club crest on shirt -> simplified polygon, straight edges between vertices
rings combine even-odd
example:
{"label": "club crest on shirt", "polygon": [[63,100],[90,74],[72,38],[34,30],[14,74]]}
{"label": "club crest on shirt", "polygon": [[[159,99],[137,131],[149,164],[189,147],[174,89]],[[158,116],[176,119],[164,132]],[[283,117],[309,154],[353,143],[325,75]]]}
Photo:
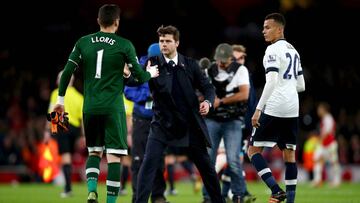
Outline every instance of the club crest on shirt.
{"label": "club crest on shirt", "polygon": [[268,55],[268,59],[267,62],[269,63],[276,62],[276,55]]}

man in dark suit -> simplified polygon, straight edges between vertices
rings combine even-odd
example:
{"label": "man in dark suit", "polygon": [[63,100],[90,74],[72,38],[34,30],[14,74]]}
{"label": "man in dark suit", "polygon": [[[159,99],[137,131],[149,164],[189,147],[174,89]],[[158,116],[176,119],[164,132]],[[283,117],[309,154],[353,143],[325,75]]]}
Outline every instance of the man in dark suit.
{"label": "man in dark suit", "polygon": [[[211,147],[207,128],[202,116],[207,115],[214,101],[215,95],[214,87],[210,84],[208,79],[202,73],[200,68],[195,60],[184,56],[177,52],[177,48],[179,44],[179,32],[177,28],[173,26],[160,26],[157,31],[159,38],[159,44],[162,55],[157,57],[150,58],[151,65],[157,65],[159,69],[159,77],[149,82],[154,102],[153,109],[154,113],[144,159],[138,175],[138,179],[136,199],[136,203],[147,203],[151,191],[152,185],[156,170],[161,161],[162,156],[166,147],[171,146],[187,147],[188,156],[194,162],[200,173],[205,187],[209,193],[212,203],[223,203],[224,201],[221,196],[220,185],[214,167],[211,163],[206,147]],[[195,92],[197,88],[204,96],[204,100],[200,104],[197,96]]]}

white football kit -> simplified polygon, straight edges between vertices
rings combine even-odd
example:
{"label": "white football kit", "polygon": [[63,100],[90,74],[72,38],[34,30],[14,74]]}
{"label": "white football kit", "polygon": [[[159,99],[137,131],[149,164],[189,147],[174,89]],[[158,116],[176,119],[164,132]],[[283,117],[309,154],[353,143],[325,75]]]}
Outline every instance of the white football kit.
{"label": "white football kit", "polygon": [[305,84],[299,54],[293,46],[285,40],[281,39],[267,47],[263,60],[266,76],[266,83],[261,97],[256,108],[262,110],[265,114],[277,117],[287,118],[288,117],[298,117],[299,108],[298,92],[305,91]]}

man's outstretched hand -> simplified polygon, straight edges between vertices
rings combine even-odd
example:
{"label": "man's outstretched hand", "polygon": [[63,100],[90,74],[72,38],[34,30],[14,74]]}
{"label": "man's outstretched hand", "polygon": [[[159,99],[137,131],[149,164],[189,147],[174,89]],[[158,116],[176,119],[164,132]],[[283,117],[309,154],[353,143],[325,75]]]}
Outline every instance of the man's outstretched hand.
{"label": "man's outstretched hand", "polygon": [[157,65],[151,66],[151,63],[152,62],[148,61],[146,69],[148,73],[149,72],[151,76],[151,78],[155,78],[159,76],[159,71],[157,67],[159,66]]}

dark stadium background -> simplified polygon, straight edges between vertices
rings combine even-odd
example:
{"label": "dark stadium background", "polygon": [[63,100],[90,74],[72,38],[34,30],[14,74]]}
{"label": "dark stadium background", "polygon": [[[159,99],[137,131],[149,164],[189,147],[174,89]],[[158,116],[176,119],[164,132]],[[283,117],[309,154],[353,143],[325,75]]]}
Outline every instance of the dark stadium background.
{"label": "dark stadium background", "polygon": [[[61,1],[2,1],[0,8],[0,27],[0,126],[1,134],[6,136],[11,124],[9,120],[9,108],[16,97],[20,102],[20,110],[25,120],[33,115],[44,116],[47,110],[48,100],[42,93],[42,85],[47,85],[49,89],[55,88],[55,79],[58,71],[62,69],[75,42],[81,36],[99,30],[96,19],[99,6],[105,3],[117,3],[122,10],[119,34],[133,41],[139,55],[144,55],[149,44],[157,40],[156,29],[161,25],[176,25],[181,31],[179,52],[196,58],[207,57],[212,58],[215,47],[222,42],[244,44],[248,50],[247,66],[252,74],[260,95],[264,82],[264,71],[262,65],[262,59],[266,46],[261,33],[264,16],[271,12],[283,12],[287,20],[285,33],[286,39],[296,47],[301,56],[306,82],[306,92],[300,95],[301,105],[301,127],[304,135],[317,128],[317,120],[314,110],[316,103],[322,100],[329,101],[336,119],[344,111],[348,119],[344,125],[344,133],[350,133],[345,137],[350,139],[352,132],[360,132],[360,124],[355,122],[359,112],[359,89],[360,85],[359,40],[360,1],[354,0],[214,0],[210,1],[200,0],[158,0],[154,1],[137,0],[91,1],[81,0],[77,1],[63,0]],[[76,87],[81,91],[81,82],[77,80]],[[33,98],[35,104],[29,105],[28,98]],[[351,157],[351,148],[347,155]]]}
{"label": "dark stadium background", "polygon": [[[261,63],[263,54],[266,47],[261,34],[262,25],[264,17],[269,12],[280,11],[284,13],[287,19],[286,38],[297,48],[301,55],[304,68],[310,72],[315,72],[319,75],[310,74],[307,94],[340,102],[349,102],[353,105],[357,103],[353,99],[345,99],[349,92],[339,91],[343,84],[335,84],[354,79],[350,77],[339,80],[336,70],[356,71],[359,63],[358,56],[359,34],[355,31],[358,24],[360,3],[355,0],[330,1],[318,0],[216,0],[209,1],[201,0],[192,1],[184,0],[163,0],[147,1],[143,0],[87,1],[83,0],[77,1],[64,0],[43,2],[39,1],[8,1],[1,6],[1,37],[0,46],[1,50],[9,50],[11,63],[18,69],[29,69],[42,75],[46,75],[53,79],[57,71],[64,63],[76,40],[82,35],[99,30],[96,23],[97,9],[101,4],[110,2],[119,4],[122,9],[122,16],[119,34],[133,41],[139,55],[144,54],[148,45],[157,39],[156,32],[157,26],[172,24],[178,27],[181,32],[181,38],[180,51],[196,58],[211,57],[217,44],[223,42],[244,44],[248,49],[248,66],[254,72],[258,87],[263,85],[263,77]],[[335,72],[333,75],[334,79],[326,78],[326,71],[321,71],[328,68]],[[293,8],[280,9],[289,3]],[[359,80],[351,81],[358,84]],[[358,86],[353,83],[352,88]]]}

